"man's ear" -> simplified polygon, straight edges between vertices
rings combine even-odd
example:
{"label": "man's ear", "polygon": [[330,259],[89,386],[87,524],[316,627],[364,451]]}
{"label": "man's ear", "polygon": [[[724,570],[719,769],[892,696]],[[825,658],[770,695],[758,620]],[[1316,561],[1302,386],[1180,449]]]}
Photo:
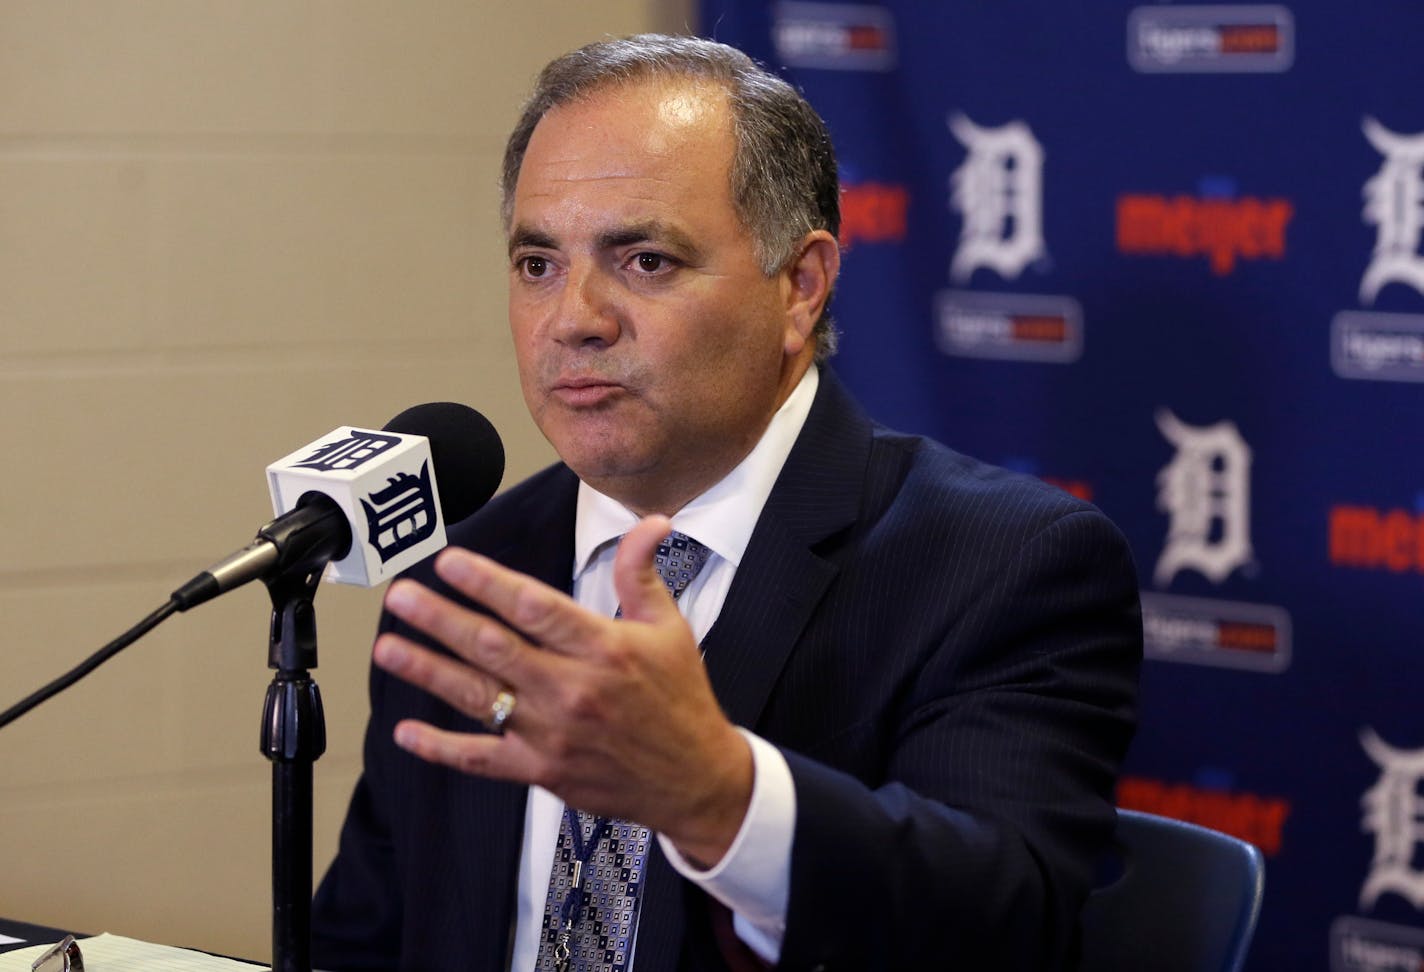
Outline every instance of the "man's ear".
{"label": "man's ear", "polygon": [[787,317],[786,351],[790,355],[796,355],[809,339],[828,302],[838,274],[840,261],[839,247],[835,237],[825,230],[813,230],[799,242],[796,256],[783,270]]}

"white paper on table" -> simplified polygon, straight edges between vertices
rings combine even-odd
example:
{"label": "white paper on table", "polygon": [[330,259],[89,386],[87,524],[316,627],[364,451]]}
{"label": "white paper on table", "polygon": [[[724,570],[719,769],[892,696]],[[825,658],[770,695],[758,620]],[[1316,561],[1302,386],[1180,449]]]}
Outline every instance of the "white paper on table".
{"label": "white paper on table", "polygon": [[[86,972],[255,972],[268,967],[252,965],[192,950],[156,944],[105,933],[94,937],[78,939]],[[30,972],[32,963],[54,943],[47,944],[0,954],[0,972]]]}

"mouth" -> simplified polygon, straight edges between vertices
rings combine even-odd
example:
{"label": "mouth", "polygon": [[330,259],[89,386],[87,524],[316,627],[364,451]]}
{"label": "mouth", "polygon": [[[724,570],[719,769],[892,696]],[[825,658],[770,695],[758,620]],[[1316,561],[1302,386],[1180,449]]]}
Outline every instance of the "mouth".
{"label": "mouth", "polygon": [[551,389],[551,396],[564,404],[574,407],[591,407],[605,403],[623,392],[623,386],[607,379],[590,376],[562,378],[555,382]]}

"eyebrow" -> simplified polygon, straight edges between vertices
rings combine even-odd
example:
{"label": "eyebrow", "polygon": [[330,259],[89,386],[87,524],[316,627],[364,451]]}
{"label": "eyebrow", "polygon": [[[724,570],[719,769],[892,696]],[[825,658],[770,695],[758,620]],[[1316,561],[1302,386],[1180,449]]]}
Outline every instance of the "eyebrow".
{"label": "eyebrow", "polygon": [[631,245],[647,241],[654,241],[664,243],[687,252],[697,252],[698,248],[688,236],[678,228],[664,221],[658,220],[649,220],[602,232],[598,238],[598,245],[602,248],[609,248]]}
{"label": "eyebrow", "polygon": [[515,250],[524,247],[531,247],[549,249],[556,249],[556,244],[552,237],[547,234],[522,226],[516,226],[510,234],[507,245],[508,253],[512,256]]}
{"label": "eyebrow", "polygon": [[[655,242],[677,251],[681,258],[695,261],[702,258],[702,250],[688,235],[679,228],[665,221],[654,219],[611,228],[602,232],[595,238],[595,245],[599,250],[611,249],[646,242]],[[508,248],[511,255],[521,247],[557,249],[559,244],[548,234],[526,226],[516,226],[510,234]]]}

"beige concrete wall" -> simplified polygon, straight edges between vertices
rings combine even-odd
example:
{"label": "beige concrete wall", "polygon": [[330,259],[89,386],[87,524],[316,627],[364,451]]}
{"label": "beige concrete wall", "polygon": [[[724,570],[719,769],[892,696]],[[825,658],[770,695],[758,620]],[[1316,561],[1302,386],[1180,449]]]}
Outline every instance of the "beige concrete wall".
{"label": "beige concrete wall", "polygon": [[[513,376],[504,320],[504,260],[496,215],[495,172],[504,134],[531,76],[549,56],[601,35],[685,26],[691,0],[557,0],[536,4],[460,0],[0,0],[0,509],[0,709],[61,673],[161,603],[178,583],[246,540],[268,514],[262,467],[338,424],[380,425],[407,404],[442,399],[464,400],[485,412],[505,434],[510,482],[552,456],[525,416]],[[269,767],[256,748],[265,684],[266,593],[255,585],[172,620],[67,693],[0,732],[0,915],[267,958],[270,946]],[[316,868],[324,870],[358,766],[369,636],[379,593],[327,586],[317,600],[330,747],[317,767]]]}

